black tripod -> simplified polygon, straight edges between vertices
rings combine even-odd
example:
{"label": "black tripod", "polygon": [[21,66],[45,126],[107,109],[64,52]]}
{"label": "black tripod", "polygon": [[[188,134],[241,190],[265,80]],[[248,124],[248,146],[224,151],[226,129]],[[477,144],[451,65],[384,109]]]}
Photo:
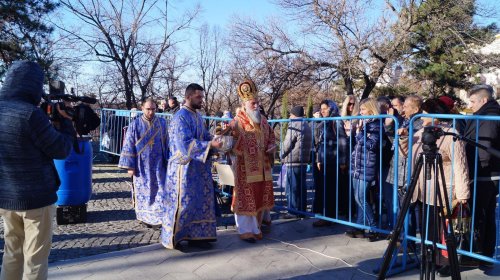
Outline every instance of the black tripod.
{"label": "black tripod", "polygon": [[[438,130],[434,127],[426,127],[422,136],[423,148],[423,152],[419,154],[415,168],[407,191],[404,197],[394,230],[391,235],[391,240],[386,250],[381,268],[379,274],[378,279],[385,279],[388,270],[391,262],[396,245],[403,228],[404,220],[410,206],[411,200],[423,166],[425,166],[424,175],[426,182],[423,189],[423,201],[426,202],[427,184],[432,182],[431,170],[434,170],[434,205],[441,205],[442,207],[433,206],[431,215],[433,215],[435,221],[441,221],[444,232],[450,267],[451,277],[454,280],[460,280],[460,274],[457,251],[456,240],[453,231],[453,226],[451,216],[451,211],[444,212],[444,206],[450,206],[447,192],[441,193],[441,189],[439,185],[438,173],[442,180],[442,186],[446,186],[443,166],[441,154],[438,153],[436,142],[439,137],[443,135],[442,130]],[[432,236],[432,244],[428,246],[425,242],[425,234],[427,230],[425,219],[427,216],[427,207],[423,207],[424,211],[422,218],[422,226],[420,231],[421,239],[421,248],[420,279],[434,279],[436,270],[435,262],[434,262],[437,251],[436,240],[438,240],[439,233],[435,224],[431,233],[430,231],[428,236]],[[442,219],[437,219],[439,214]]]}

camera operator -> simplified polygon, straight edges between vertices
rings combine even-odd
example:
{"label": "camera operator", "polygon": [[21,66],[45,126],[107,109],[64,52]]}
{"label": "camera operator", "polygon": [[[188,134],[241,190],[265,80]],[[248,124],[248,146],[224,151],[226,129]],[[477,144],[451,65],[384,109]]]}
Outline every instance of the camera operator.
{"label": "camera operator", "polygon": [[[440,174],[438,174],[441,194],[453,192],[450,199],[461,204],[466,204],[470,194],[467,160],[465,154],[465,144],[461,141],[454,142],[452,137],[435,136],[431,139],[436,138],[437,151],[442,156],[444,175],[446,183],[446,187],[442,185]],[[415,133],[413,139],[413,156],[414,162],[412,166],[415,167],[418,156],[422,151],[426,152],[426,142],[428,135],[426,135],[425,127],[432,126],[437,126],[439,131],[458,133],[452,127],[450,120],[442,120],[425,117],[421,117],[423,128]],[[434,196],[435,188],[434,184],[430,184],[425,195],[425,202],[423,193],[425,182],[423,170],[419,176],[418,184],[413,194],[412,202],[418,201],[422,202],[424,208],[429,207],[429,214],[433,213],[434,207],[444,207],[434,201]],[[429,99],[424,102],[421,107],[424,114],[448,114],[449,112],[443,103],[437,99]],[[450,276],[450,268],[447,260],[436,253],[436,264],[440,267],[437,272],[439,276],[444,277]],[[441,222],[435,221],[433,215],[430,214],[427,226],[428,237],[426,235],[426,240],[433,240],[433,228],[437,227],[438,237],[442,234]],[[431,174],[431,178],[435,178],[432,169]],[[437,244],[441,241],[436,240]]]}
{"label": "camera operator", "polygon": [[11,66],[6,74],[4,83],[0,91],[0,141],[0,213],[4,221],[4,248],[3,261],[0,279],[47,279],[48,261],[52,239],[52,227],[55,210],[54,204],[57,200],[57,191],[60,181],[52,159],[63,159],[69,155],[74,138],[75,132],[69,117],[58,105],[56,108],[62,117],[57,123],[51,124],[46,114],[37,106],[40,102],[43,91],[44,74],[38,63],[26,61],[16,61]]}

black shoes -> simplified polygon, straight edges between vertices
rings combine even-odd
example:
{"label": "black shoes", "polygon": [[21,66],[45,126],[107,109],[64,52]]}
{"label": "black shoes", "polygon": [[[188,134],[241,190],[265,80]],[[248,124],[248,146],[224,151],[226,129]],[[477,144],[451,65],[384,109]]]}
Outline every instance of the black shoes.
{"label": "black shoes", "polygon": [[210,249],[212,248],[212,244],[205,240],[188,240],[188,246],[197,248],[202,249]]}
{"label": "black shoes", "polygon": [[357,229],[352,229],[354,230],[349,230],[345,233],[348,237],[353,238],[364,238],[368,239],[369,242],[372,242],[380,240],[381,238],[380,234],[376,232],[369,231],[365,233],[365,231]]}
{"label": "black shoes", "polygon": [[439,269],[437,270],[436,274],[440,277],[450,277],[451,274],[450,267],[449,265],[445,265],[443,266]]}
{"label": "black shoes", "polygon": [[375,232],[369,232],[365,233],[364,237],[368,239],[369,243],[370,242],[378,241],[380,238],[379,233]]}
{"label": "black shoes", "polygon": [[326,220],[320,220],[322,219],[318,220],[312,223],[312,226],[315,227],[325,227],[334,225],[334,223]]}
{"label": "black shoes", "polygon": [[363,230],[353,229],[354,230],[350,230],[346,231],[345,235],[351,238],[364,238],[365,236],[365,234]]}
{"label": "black shoes", "polygon": [[150,228],[156,230],[161,229],[161,225],[162,227],[161,223],[160,225],[152,225],[141,221],[141,225],[142,223],[145,227]]}
{"label": "black shoes", "polygon": [[255,243],[256,243],[256,239],[252,237],[248,238],[241,239],[244,241],[252,244]]}

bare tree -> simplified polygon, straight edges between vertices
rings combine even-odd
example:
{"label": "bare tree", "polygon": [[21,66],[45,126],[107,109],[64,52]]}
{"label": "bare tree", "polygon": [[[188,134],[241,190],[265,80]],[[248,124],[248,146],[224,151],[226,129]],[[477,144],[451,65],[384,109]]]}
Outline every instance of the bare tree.
{"label": "bare tree", "polygon": [[275,58],[280,57],[291,57],[295,60],[300,62],[300,67],[295,67],[299,71],[303,71],[302,78],[315,79],[320,82],[331,82],[342,81],[347,94],[361,93],[362,98],[366,98],[374,88],[379,78],[393,61],[400,59],[409,48],[407,43],[411,29],[416,23],[415,13],[419,3],[413,0],[401,0],[396,3],[386,0],[385,5],[378,10],[378,14],[374,12],[368,13],[368,10],[373,10],[373,2],[366,0],[278,0],[277,3],[287,11],[292,22],[300,27],[299,36],[304,37],[299,40],[284,29],[285,23],[277,24],[269,19],[264,25],[259,25],[250,20],[246,21],[239,21],[234,29],[239,42],[247,42],[255,54],[266,53]]}
{"label": "bare tree", "polygon": [[268,20],[265,24],[258,24],[252,20],[247,21],[240,21],[232,26],[231,38],[231,42],[232,63],[235,67],[236,76],[240,79],[247,77],[252,78],[257,84],[262,101],[264,110],[269,117],[275,117],[282,96],[286,92],[309,80],[313,76],[311,64],[307,63],[308,59],[306,52],[295,49],[293,42],[282,28],[283,23]]}
{"label": "bare tree", "polygon": [[179,42],[175,35],[181,31],[189,28],[199,11],[198,7],[184,14],[175,22],[169,16],[169,1],[149,0],[136,1],[132,0],[109,0],[105,1],[89,0],[82,0],[68,1],[60,1],[79,21],[85,27],[78,30],[60,27],[86,46],[86,50],[99,61],[113,65],[120,73],[127,108],[131,108],[133,104],[137,104],[137,98],[134,94],[134,90],[138,89],[140,93],[139,98],[144,98],[150,91],[153,80],[158,77],[160,61],[171,48]]}
{"label": "bare tree", "polygon": [[205,95],[204,110],[207,115],[220,111],[222,107],[220,102],[216,102],[218,98],[217,97],[220,93],[221,85],[221,81],[223,77],[223,71],[224,61],[222,60],[223,54],[223,47],[221,39],[221,33],[219,29],[215,27],[211,29],[207,24],[200,27],[199,34],[198,46],[197,50],[198,54],[196,62],[197,73],[201,76],[202,85],[205,90]]}
{"label": "bare tree", "polygon": [[174,50],[167,53],[160,63],[157,76],[153,81],[151,88],[151,95],[160,99],[167,99],[176,96],[180,96],[183,88],[185,84],[181,81],[181,77],[187,69],[191,64],[186,57],[182,57],[175,47]]}

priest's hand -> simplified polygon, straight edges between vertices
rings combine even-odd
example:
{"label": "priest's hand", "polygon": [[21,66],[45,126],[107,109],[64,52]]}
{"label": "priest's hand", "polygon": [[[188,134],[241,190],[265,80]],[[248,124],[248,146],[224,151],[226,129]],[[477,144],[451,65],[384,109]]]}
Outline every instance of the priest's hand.
{"label": "priest's hand", "polygon": [[212,148],[216,148],[218,149],[222,147],[223,145],[222,139],[218,137],[214,138],[211,142],[210,140],[210,145]]}
{"label": "priest's hand", "polygon": [[134,176],[134,172],[135,174],[134,169],[128,169],[127,172],[130,176]]}

